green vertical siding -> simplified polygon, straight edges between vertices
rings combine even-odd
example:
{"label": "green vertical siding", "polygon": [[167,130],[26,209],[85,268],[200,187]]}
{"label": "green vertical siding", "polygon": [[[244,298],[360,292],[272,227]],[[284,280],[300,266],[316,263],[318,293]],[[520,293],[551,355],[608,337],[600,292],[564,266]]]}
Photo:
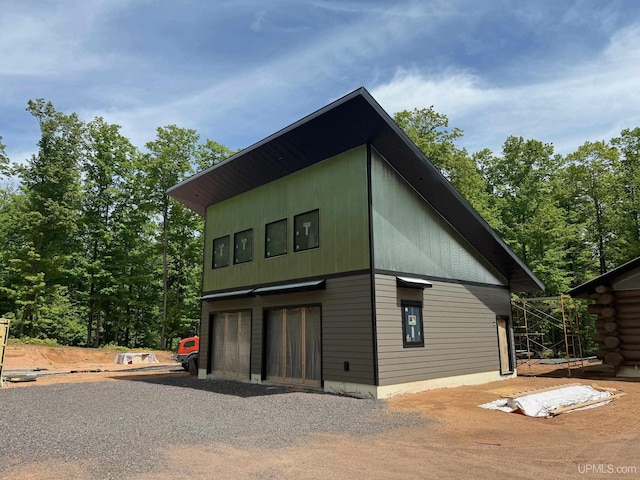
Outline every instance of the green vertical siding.
{"label": "green vertical siding", "polygon": [[[359,270],[369,268],[366,155],[366,146],[360,146],[268,184],[209,207],[206,214],[204,276],[203,291],[212,291],[300,278]],[[234,233],[253,228],[253,261],[233,266],[232,258],[229,266],[217,269],[211,269],[213,239],[229,234],[232,242]],[[320,224],[320,248],[293,253],[293,221],[295,215],[319,208]],[[284,218],[288,218],[287,255],[265,258],[265,224]]]}
{"label": "green vertical siding", "polygon": [[393,271],[498,285],[507,285],[506,280],[460,235],[398,175],[394,169],[374,150],[372,154],[372,195],[375,269]]}

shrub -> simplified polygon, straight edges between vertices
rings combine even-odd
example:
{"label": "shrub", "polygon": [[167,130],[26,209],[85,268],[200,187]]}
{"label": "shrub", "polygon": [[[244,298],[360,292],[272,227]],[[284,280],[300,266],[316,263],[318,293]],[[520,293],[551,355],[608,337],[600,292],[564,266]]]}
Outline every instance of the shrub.
{"label": "shrub", "polygon": [[52,347],[61,346],[56,339],[48,339],[34,338],[26,336],[16,338],[9,338],[7,342],[9,344],[25,344],[43,346],[50,346]]}
{"label": "shrub", "polygon": [[129,348],[125,346],[123,346],[117,345],[113,343],[109,343],[109,344],[103,346],[102,348],[109,350],[118,351],[129,351]]}

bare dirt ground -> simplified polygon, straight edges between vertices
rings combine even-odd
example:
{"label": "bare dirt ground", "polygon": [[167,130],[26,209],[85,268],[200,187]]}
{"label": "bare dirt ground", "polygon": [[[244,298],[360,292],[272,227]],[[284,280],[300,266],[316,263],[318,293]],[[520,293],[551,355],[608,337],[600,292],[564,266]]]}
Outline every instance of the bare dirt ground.
{"label": "bare dirt ground", "polygon": [[[486,479],[506,478],[555,479],[580,478],[640,478],[640,382],[612,378],[612,371],[600,364],[573,370],[569,380],[564,366],[521,366],[519,378],[481,385],[435,390],[392,398],[386,403],[389,411],[416,412],[430,421],[423,426],[364,436],[337,435],[315,435],[276,451],[265,449],[242,449],[216,444],[203,447],[180,446],[162,451],[169,467],[159,479],[193,478],[354,479],[361,478],[454,479],[463,478]],[[628,394],[602,407],[563,414],[553,418],[541,419],[481,409],[477,405],[497,399],[503,394],[564,384],[571,381],[622,390]],[[106,370],[127,370],[112,363],[116,352],[74,351],[25,346],[10,346],[5,359],[5,368],[36,366],[62,370],[102,368]],[[64,477],[83,478],[81,472],[74,476],[74,465],[33,465],[20,473],[22,478],[38,479]],[[58,376],[24,384],[10,384],[9,388],[52,382],[111,380],[118,373],[106,372]],[[155,352],[161,362],[171,363],[168,352]]]}
{"label": "bare dirt ground", "polygon": [[[44,373],[55,373],[51,375],[43,375],[38,377],[36,381],[15,383],[5,381],[4,388],[10,388],[72,382],[111,381],[119,376],[130,374],[133,369],[138,374],[146,374],[157,373],[155,367],[180,368],[179,364],[171,358],[171,352],[163,351],[143,350],[147,353],[154,353],[159,363],[155,364],[145,363],[126,365],[116,364],[115,359],[119,352],[115,350],[105,349],[93,349],[73,347],[47,347],[32,345],[11,344],[6,347],[3,370],[8,371],[15,371],[25,369],[37,369]],[[154,367],[147,370],[137,371],[142,367]],[[71,371],[75,373],[63,374]]]}

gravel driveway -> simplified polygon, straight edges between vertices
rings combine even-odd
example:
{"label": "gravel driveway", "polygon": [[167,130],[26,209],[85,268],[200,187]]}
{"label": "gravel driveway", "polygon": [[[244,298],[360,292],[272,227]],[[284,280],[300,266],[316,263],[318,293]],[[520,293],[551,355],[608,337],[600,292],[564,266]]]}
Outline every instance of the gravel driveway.
{"label": "gravel driveway", "polygon": [[253,447],[279,449],[315,433],[344,433],[357,436],[374,434],[425,423],[417,415],[387,412],[384,402],[297,391],[285,388],[223,381],[199,381],[187,375],[140,376],[133,380],[87,383],[70,383],[0,390],[0,403],[2,407],[0,426],[0,478],[6,478],[14,467],[37,462],[76,462],[86,465],[93,479],[119,479],[138,474],[163,471],[163,458],[155,449],[159,447],[175,447],[221,443],[249,450]]}

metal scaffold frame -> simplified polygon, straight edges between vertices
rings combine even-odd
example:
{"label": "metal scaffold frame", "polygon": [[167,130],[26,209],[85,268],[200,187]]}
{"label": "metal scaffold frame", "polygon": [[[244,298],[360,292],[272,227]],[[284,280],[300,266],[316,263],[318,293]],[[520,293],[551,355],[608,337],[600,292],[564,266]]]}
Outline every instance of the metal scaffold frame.
{"label": "metal scaffold frame", "polygon": [[[549,351],[553,357],[557,352],[565,357],[569,377],[571,377],[571,365],[583,367],[584,363],[580,327],[580,321],[577,305],[574,299],[565,295],[554,297],[512,298],[514,325],[514,336],[518,366],[527,365],[531,374],[531,365],[539,363]],[[545,340],[545,335],[551,333],[551,340]],[[559,331],[563,333],[559,336],[555,334]]]}

